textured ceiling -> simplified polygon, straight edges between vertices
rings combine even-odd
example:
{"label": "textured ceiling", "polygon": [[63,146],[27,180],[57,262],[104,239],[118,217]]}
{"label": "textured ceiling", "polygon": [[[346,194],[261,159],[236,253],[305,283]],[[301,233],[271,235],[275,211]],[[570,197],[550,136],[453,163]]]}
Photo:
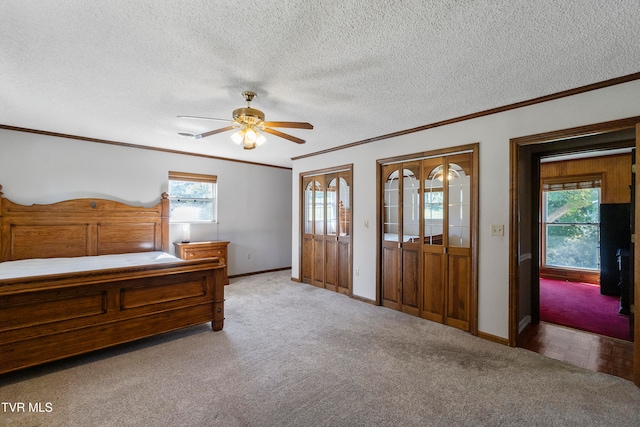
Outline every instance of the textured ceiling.
{"label": "textured ceiling", "polygon": [[[439,0],[350,0],[302,1],[252,0],[239,1],[79,0],[1,0],[0,5],[0,124],[128,143],[152,146],[288,167],[292,157],[543,96],[640,71],[640,2],[633,0],[489,0],[483,1]],[[230,118],[232,110],[246,105],[240,93],[247,89],[258,93],[251,106],[265,112],[267,121],[310,121],[315,130],[285,130],[308,141],[303,146],[269,135],[266,145],[248,152],[230,142],[231,131],[195,141],[177,136],[177,131],[199,133],[226,126],[221,122],[179,119],[178,114]]]}

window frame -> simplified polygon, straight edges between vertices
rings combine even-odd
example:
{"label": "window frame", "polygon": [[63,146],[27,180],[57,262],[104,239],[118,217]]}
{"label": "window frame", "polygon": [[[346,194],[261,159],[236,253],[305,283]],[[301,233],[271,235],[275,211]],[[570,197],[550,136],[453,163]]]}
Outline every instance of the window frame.
{"label": "window frame", "polygon": [[[545,193],[550,191],[591,189],[595,188],[599,188],[599,194],[598,207],[602,203],[604,187],[604,178],[603,174],[589,174],[549,178],[541,179],[540,192],[540,267],[544,270],[560,270],[581,272],[596,273],[600,273],[600,261],[598,258],[598,268],[596,269],[565,266],[547,265],[547,228],[549,224],[553,225],[558,223],[547,223],[546,212]],[[585,225],[596,226],[599,234],[600,228],[600,222],[596,223],[562,223],[562,225]]]}
{"label": "window frame", "polygon": [[[169,214],[169,223],[174,224],[210,223],[217,224],[218,222],[218,199],[217,176],[213,175],[185,172],[169,171],[168,176],[168,181],[183,181],[190,182],[207,183],[212,185],[212,198],[200,198],[182,195],[175,195],[169,194],[170,213]],[[176,220],[171,217],[171,210],[172,201],[188,199],[192,200],[203,201],[207,201],[211,202],[212,210],[212,219],[210,220],[186,219]]]}

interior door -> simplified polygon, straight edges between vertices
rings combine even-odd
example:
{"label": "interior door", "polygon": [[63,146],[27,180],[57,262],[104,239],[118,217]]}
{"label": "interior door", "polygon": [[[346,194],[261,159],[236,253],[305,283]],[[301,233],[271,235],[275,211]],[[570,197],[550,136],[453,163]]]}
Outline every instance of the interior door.
{"label": "interior door", "polygon": [[420,254],[421,227],[420,200],[420,161],[410,162],[383,166],[383,231],[382,254],[382,301],[385,306],[410,313],[419,316],[419,296],[421,271]]}
{"label": "interior door", "polygon": [[317,286],[324,287],[324,263],[325,258],[324,254],[325,214],[325,197],[324,180],[322,176],[314,176],[310,177],[304,177],[302,182],[304,190],[303,211],[302,264],[302,282]]}
{"label": "interior door", "polygon": [[311,284],[313,279],[313,259],[314,261],[313,248],[314,220],[314,188],[317,183],[312,177],[304,177],[302,183],[303,189],[303,216],[302,249],[302,268],[301,274],[303,283]]}
{"label": "interior door", "polygon": [[440,157],[422,160],[423,173],[424,235],[422,250],[423,264],[423,292],[421,317],[440,323],[445,323],[445,269],[446,261],[445,256],[446,248],[444,244],[446,201],[446,195],[444,189],[444,159]]}
{"label": "interior door", "polygon": [[421,272],[420,252],[422,231],[421,232],[422,215],[420,211],[421,203],[420,178],[421,174],[420,161],[402,163],[401,203],[402,219],[401,225],[402,237],[400,246],[401,264],[400,289],[401,307],[402,311],[419,316],[419,296]]}
{"label": "interior door", "polygon": [[401,213],[400,206],[400,164],[383,165],[381,174],[383,198],[382,226],[381,269],[381,294],[382,304],[387,307],[398,310],[400,309],[400,259],[401,231],[400,217]]}
{"label": "interior door", "polygon": [[471,186],[472,168],[472,153],[464,153],[446,157],[444,163],[448,172],[446,178],[446,201],[447,205],[446,216],[448,224],[445,241],[447,246],[446,255],[447,274],[446,283],[447,287],[446,302],[446,324],[469,332],[470,316],[472,272],[471,239],[472,196]]}
{"label": "interior door", "polygon": [[313,271],[311,284],[320,287],[324,287],[325,273],[325,231],[326,223],[325,216],[326,210],[325,187],[325,178],[322,174],[314,177],[313,207],[314,223],[312,239],[313,250]]}
{"label": "interior door", "polygon": [[379,281],[382,305],[464,330],[476,333],[476,305],[477,274],[474,260],[476,248],[473,243],[477,238],[477,189],[476,180],[477,144],[456,151],[444,150],[431,156],[424,152],[419,158],[380,164],[381,217],[382,233]]}
{"label": "interior door", "polygon": [[338,288],[338,208],[339,201],[338,200],[339,187],[337,174],[330,174],[324,176],[326,184],[325,190],[326,224],[326,230],[324,238],[324,252],[325,262],[324,285],[325,288],[336,292]]}
{"label": "interior door", "polygon": [[422,164],[424,179],[423,183],[424,215],[424,239],[422,247],[423,266],[422,317],[462,329],[466,331],[470,330],[472,270],[471,244],[472,204],[471,178],[472,174],[472,153],[462,153],[444,157],[425,159]]}
{"label": "interior door", "polygon": [[351,175],[350,171],[343,171],[338,174],[338,204],[337,263],[337,291],[344,294],[349,294],[351,287],[351,190]]}
{"label": "interior door", "polygon": [[302,224],[301,253],[301,270],[302,282],[350,295],[352,278],[351,271],[351,191],[352,172],[350,168],[304,176],[301,177],[302,198],[301,220]]}

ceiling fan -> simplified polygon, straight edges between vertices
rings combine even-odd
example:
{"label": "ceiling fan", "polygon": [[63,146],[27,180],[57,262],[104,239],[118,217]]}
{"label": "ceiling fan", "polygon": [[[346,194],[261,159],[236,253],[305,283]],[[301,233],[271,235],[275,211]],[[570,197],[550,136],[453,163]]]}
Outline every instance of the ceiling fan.
{"label": "ceiling fan", "polygon": [[247,103],[247,108],[238,108],[233,111],[233,120],[220,119],[208,117],[192,116],[178,116],[178,118],[200,119],[224,121],[231,124],[226,127],[198,134],[180,132],[179,135],[192,138],[199,139],[223,132],[233,130],[237,130],[230,138],[238,145],[242,144],[245,150],[251,150],[262,144],[267,140],[261,132],[268,133],[302,145],[306,141],[272,128],[284,128],[313,129],[313,125],[303,122],[264,121],[265,117],[264,113],[257,109],[251,108],[250,104],[256,94],[250,91],[245,91],[241,93]]}

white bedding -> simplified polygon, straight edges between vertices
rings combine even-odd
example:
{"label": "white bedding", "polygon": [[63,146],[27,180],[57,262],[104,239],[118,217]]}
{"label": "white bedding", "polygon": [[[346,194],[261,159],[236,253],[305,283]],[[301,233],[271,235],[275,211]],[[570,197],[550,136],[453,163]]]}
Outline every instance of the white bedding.
{"label": "white bedding", "polygon": [[181,259],[164,252],[154,251],[156,252],[148,252],[108,255],[67,258],[32,259],[13,261],[8,261],[0,263],[0,280],[23,277],[28,277],[63,273],[126,267],[132,267],[153,264],[160,264],[172,262],[181,262]]}

